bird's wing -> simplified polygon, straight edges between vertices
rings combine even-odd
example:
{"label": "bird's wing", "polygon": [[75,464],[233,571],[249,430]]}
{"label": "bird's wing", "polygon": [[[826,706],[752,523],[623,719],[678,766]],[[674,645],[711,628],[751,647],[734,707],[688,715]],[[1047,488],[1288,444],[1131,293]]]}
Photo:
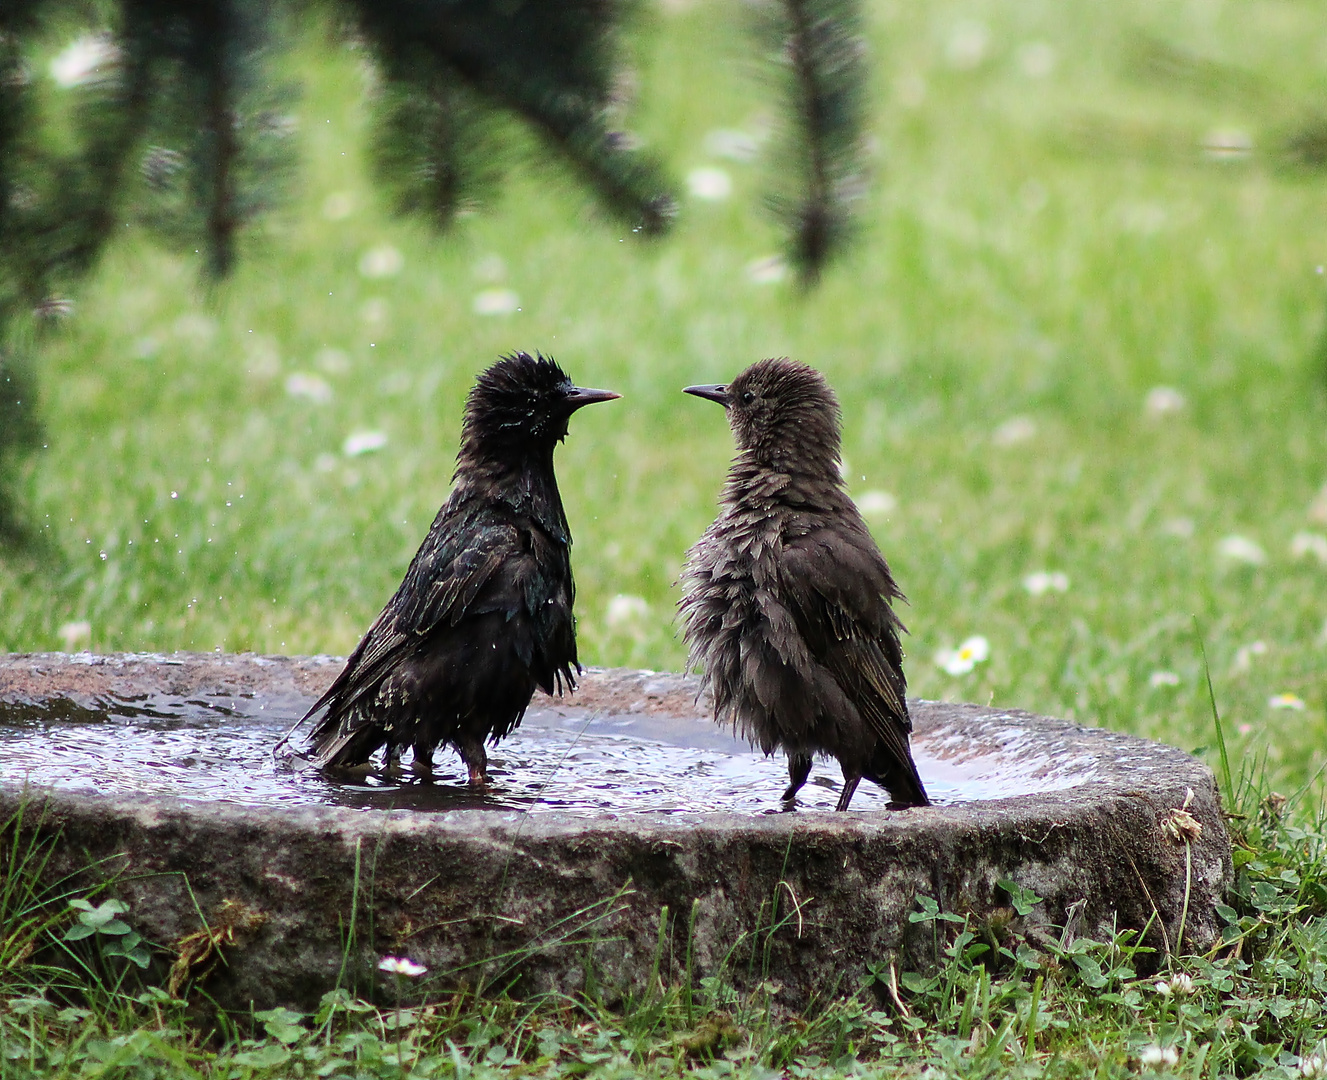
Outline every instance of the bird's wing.
{"label": "bird's wing", "polygon": [[472,514],[439,515],[406,574],[401,586],[355,649],[338,678],[306,715],[305,720],[333,701],[342,716],[367,693],[375,693],[379,682],[403,653],[410,651],[443,624],[456,625],[470,612],[476,600],[499,568],[523,552],[522,533],[508,516],[482,513]]}
{"label": "bird's wing", "polygon": [[779,565],[781,592],[814,658],[828,669],[874,731],[898,757],[907,759],[906,735],[912,728],[905,700],[906,683],[898,634],[902,627],[887,601],[901,596],[883,559],[868,535],[857,536],[854,531],[821,529],[786,543]]}

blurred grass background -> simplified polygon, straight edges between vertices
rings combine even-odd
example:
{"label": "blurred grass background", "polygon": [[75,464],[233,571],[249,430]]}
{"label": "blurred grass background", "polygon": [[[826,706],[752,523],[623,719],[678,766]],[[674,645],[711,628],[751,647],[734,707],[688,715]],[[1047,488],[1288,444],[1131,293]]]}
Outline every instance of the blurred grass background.
{"label": "blurred grass background", "polygon": [[[1123,0],[1112,5],[1018,0],[876,0],[868,6],[874,73],[874,182],[857,250],[806,296],[770,262],[780,238],[758,206],[771,163],[773,104],[755,69],[739,6],[671,0],[648,10],[635,50],[640,101],[630,126],[686,180],[697,168],[722,169],[733,187],[729,198],[686,197],[674,236],[651,246],[595,218],[586,198],[527,146],[524,166],[498,203],[441,240],[389,217],[365,175],[367,70],[355,50],[316,28],[292,45],[288,63],[305,88],[297,112],[305,160],[293,202],[251,239],[238,275],[212,294],[199,287],[199,265],[164,253],[128,228],[39,360],[45,447],[29,463],[23,484],[43,543],[0,564],[0,649],[348,651],[391,593],[448,489],[464,395],[478,370],[513,348],[551,352],[579,382],[623,391],[624,400],[577,416],[558,465],[574,536],[583,662],[679,669],[685,657],[672,620],[680,558],[711,518],[732,446],[720,410],[679,395],[685,383],[724,380],[757,357],[787,353],[824,369],[844,401],[846,474],[909,598],[908,676],[915,694],[1045,711],[1196,747],[1209,743],[1211,722],[1195,626],[1204,636],[1235,759],[1266,755],[1275,782],[1293,789],[1327,761],[1323,664],[1327,656],[1327,373],[1322,352],[1327,175],[1314,169],[1314,118],[1327,108],[1327,21],[1307,0]],[[973,634],[988,638],[991,656],[964,676],[947,674],[936,657]],[[346,439],[367,432],[385,445],[349,455]]]}

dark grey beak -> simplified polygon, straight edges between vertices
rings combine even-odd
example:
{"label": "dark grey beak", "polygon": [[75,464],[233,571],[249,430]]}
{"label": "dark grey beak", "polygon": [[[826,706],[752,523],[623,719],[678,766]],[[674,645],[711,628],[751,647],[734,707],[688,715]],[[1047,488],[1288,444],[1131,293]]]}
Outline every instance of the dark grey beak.
{"label": "dark grey beak", "polygon": [[565,399],[570,407],[574,410],[587,405],[617,399],[622,396],[615,392],[607,390],[577,387],[573,387],[565,393]]}
{"label": "dark grey beak", "polygon": [[727,407],[729,400],[726,384],[704,384],[685,387],[682,392],[715,402]]}

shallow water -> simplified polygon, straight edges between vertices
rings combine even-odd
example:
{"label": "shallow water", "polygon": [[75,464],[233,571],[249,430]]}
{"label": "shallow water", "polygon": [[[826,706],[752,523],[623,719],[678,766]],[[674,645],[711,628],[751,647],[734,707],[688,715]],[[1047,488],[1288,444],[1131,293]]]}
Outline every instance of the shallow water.
{"label": "shallow water", "polygon": [[[439,811],[473,808],[583,814],[710,811],[777,812],[787,777],[784,757],[766,758],[706,720],[642,714],[596,715],[573,709],[532,709],[517,732],[489,751],[491,790],[479,795],[464,785],[465,769],[455,752],[441,747],[435,755],[435,784],[420,783],[407,768],[399,778],[371,775],[354,782],[332,782],[310,770],[298,770],[273,760],[270,749],[311,702],[300,699],[151,697],[77,703],[64,699],[0,705],[0,782],[119,796],[150,795],[255,806],[312,804]],[[973,747],[943,729],[914,739],[914,753],[927,790],[936,803],[968,802],[1078,786],[1095,779],[1090,761],[1054,761],[1011,721],[986,747]],[[818,762],[797,803],[802,810],[833,810],[841,780],[835,762]],[[864,781],[851,804],[856,812],[884,809],[888,796]]]}

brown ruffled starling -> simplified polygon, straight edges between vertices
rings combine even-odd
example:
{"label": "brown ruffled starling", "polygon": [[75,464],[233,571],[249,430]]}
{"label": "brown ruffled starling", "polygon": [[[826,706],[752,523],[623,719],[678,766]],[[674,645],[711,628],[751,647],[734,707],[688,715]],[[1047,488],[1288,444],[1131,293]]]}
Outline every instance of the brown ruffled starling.
{"label": "brown ruffled starling", "polygon": [[911,755],[900,634],[904,628],[890,603],[903,598],[883,557],[844,486],[839,470],[840,411],[836,397],[819,371],[789,359],[765,359],[750,366],[727,385],[688,386],[685,392],[723,404],[739,450],[728,474],[717,519],[688,553],[679,607],[693,665],[714,697],[716,717],[769,754],[779,747],[789,756],[790,783],[782,798],[790,803],[808,776],[818,753],[838,759],[845,779],[837,809],[845,811],[862,776],[888,789],[891,809],[929,804]]}

